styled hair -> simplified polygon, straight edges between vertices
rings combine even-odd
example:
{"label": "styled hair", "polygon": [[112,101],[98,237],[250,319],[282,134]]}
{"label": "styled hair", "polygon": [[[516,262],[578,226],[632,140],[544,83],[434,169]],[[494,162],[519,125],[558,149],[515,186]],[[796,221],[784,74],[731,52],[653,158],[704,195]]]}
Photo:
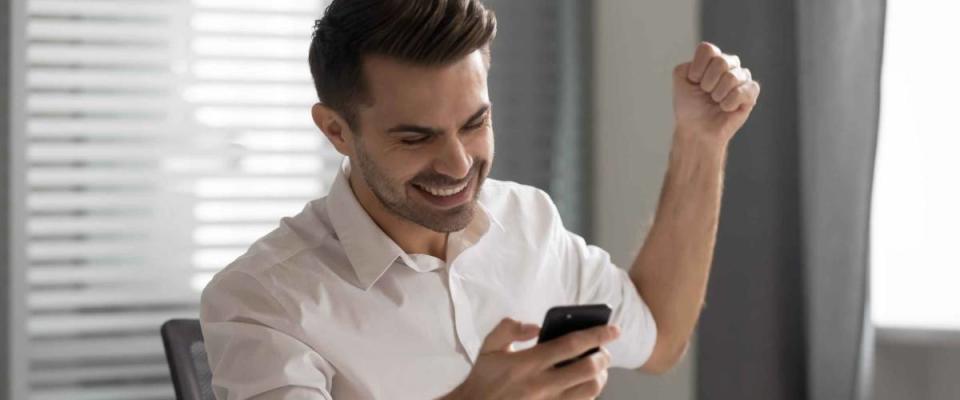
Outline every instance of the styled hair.
{"label": "styled hair", "polygon": [[489,68],[489,47],[496,34],[496,19],[493,11],[489,10],[478,0],[333,0],[320,20],[316,21],[308,57],[313,80],[320,102],[341,114],[352,127],[356,127],[356,105],[368,99],[362,69],[363,57],[369,55],[381,55],[420,65],[431,66],[452,63],[479,49],[484,55],[484,60]]}

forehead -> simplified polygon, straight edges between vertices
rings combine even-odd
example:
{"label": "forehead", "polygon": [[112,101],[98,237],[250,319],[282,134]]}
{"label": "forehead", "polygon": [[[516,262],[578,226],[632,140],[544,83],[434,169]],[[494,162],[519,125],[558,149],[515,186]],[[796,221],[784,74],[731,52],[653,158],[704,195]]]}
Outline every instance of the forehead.
{"label": "forehead", "polygon": [[360,115],[367,114],[374,124],[385,123],[402,122],[443,124],[452,121],[458,121],[470,115],[483,105],[489,102],[486,83],[487,71],[482,54],[479,50],[455,62],[440,66],[424,66],[403,62],[384,56],[366,56],[363,63],[364,78],[370,101],[359,107]]}

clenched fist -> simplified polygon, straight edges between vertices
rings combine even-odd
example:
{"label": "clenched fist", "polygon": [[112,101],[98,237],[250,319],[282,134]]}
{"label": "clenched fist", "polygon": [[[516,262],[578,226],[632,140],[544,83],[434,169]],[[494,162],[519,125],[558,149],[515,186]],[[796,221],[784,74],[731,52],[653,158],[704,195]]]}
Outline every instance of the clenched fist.
{"label": "clenched fist", "polygon": [[760,90],[759,82],[753,81],[750,69],[742,67],[738,56],[722,53],[718,46],[703,41],[697,48],[693,60],[676,66],[674,70],[674,109],[678,134],[704,137],[722,145],[726,144],[743,125],[756,103]]}

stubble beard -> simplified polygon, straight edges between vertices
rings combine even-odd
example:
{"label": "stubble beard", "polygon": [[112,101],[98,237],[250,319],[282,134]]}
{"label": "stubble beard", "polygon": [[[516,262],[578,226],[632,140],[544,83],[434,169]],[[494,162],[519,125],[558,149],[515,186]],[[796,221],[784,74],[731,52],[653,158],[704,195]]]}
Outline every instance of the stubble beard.
{"label": "stubble beard", "polygon": [[411,183],[448,185],[455,182],[450,177],[430,172],[426,172],[419,174],[409,182],[400,183],[392,181],[366,153],[359,142],[355,149],[356,159],[355,165],[359,168],[362,175],[368,186],[387,211],[399,217],[437,232],[448,233],[462,230],[471,222],[475,213],[477,199],[485,177],[487,160],[475,160],[467,179],[477,180],[472,184],[474,192],[471,199],[467,203],[450,209],[440,210],[407,196],[407,183]]}

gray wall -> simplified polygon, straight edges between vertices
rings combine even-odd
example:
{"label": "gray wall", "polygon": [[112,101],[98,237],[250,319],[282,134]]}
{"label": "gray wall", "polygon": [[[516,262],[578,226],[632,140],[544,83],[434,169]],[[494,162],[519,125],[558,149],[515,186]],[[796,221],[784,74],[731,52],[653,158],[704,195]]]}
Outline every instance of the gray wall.
{"label": "gray wall", "polygon": [[877,337],[877,344],[874,361],[874,400],[954,400],[960,397],[960,349],[960,332],[943,332],[895,331],[879,329]]}
{"label": "gray wall", "polygon": [[[664,172],[673,128],[671,74],[673,66],[691,58],[698,39],[698,2],[694,0],[674,0],[670,1],[594,1],[594,127],[593,131],[594,161],[594,235],[597,244],[609,251],[618,266],[628,267],[642,242],[653,216]],[[664,376],[653,377],[627,370],[613,370],[603,399],[656,399],[685,400],[694,399],[693,348],[678,367]]]}

